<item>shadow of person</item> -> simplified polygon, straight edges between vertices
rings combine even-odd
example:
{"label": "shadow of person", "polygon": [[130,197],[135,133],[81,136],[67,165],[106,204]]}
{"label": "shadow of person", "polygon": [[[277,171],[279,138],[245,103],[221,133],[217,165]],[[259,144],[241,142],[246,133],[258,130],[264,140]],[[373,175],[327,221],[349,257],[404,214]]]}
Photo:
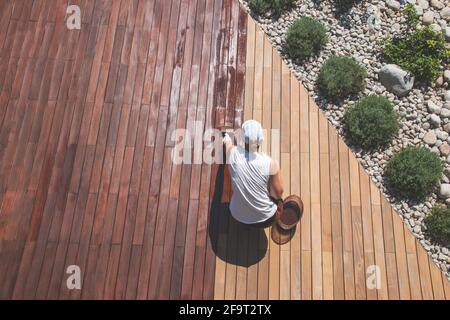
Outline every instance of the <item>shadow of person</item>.
{"label": "shadow of person", "polygon": [[266,255],[268,246],[268,239],[263,229],[251,227],[236,221],[231,215],[229,208],[229,203],[221,201],[224,190],[225,172],[225,165],[221,164],[218,169],[215,181],[215,187],[210,211],[209,224],[209,235],[213,250],[217,257],[230,264],[246,267],[252,266],[257,263]]}

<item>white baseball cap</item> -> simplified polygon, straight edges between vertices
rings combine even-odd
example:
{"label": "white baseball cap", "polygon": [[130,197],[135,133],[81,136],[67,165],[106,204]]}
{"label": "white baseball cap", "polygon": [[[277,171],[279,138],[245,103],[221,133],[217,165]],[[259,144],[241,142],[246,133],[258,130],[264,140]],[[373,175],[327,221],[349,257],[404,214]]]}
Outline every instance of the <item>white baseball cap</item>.
{"label": "white baseball cap", "polygon": [[249,120],[244,122],[242,126],[243,132],[244,133],[245,143],[250,144],[256,144],[260,145],[264,140],[264,135],[262,126],[258,121],[254,120]]}

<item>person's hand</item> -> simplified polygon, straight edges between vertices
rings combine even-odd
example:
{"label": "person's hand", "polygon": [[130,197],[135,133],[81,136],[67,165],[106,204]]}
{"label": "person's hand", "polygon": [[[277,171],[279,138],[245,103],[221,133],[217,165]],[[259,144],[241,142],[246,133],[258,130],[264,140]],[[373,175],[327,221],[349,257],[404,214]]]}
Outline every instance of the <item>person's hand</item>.
{"label": "person's hand", "polygon": [[226,133],[223,133],[223,142],[225,145],[233,143],[232,142],[232,140],[228,133],[224,132]]}

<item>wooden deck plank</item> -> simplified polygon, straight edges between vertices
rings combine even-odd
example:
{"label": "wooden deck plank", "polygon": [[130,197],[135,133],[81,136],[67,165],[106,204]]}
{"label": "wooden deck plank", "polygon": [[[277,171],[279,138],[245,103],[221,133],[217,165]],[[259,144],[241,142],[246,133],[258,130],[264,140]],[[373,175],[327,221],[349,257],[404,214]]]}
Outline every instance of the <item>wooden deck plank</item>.
{"label": "wooden deck plank", "polygon": [[374,239],[375,264],[380,271],[381,283],[381,287],[378,291],[378,298],[381,300],[388,300],[388,288],[386,266],[384,251],[383,227],[382,223],[382,219],[381,196],[379,191],[376,187],[372,180],[370,183],[371,196],[372,214],[372,223]]}

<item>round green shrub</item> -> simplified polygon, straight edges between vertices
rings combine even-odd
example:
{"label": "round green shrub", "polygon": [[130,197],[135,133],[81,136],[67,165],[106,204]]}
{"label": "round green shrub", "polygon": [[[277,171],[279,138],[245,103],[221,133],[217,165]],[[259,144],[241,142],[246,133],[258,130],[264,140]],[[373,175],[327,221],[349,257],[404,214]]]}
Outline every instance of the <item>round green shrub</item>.
{"label": "round green shrub", "polygon": [[297,0],[251,0],[248,2],[251,12],[259,16],[277,18],[281,16],[282,12],[289,9],[293,7],[296,1]]}
{"label": "round green shrub", "polygon": [[442,206],[435,206],[432,210],[429,216],[426,217],[424,221],[426,228],[426,235],[434,242],[446,246],[450,246],[450,209],[446,208]]}
{"label": "round green shrub", "polygon": [[388,42],[384,49],[384,53],[388,61],[394,63],[411,72],[416,78],[416,82],[429,85],[441,75],[441,65],[450,61],[450,49],[446,48],[445,36],[440,32],[433,31],[430,26],[418,29],[413,32],[409,33],[402,37],[394,39]]}
{"label": "round green shrub", "polygon": [[286,49],[290,57],[295,60],[303,60],[317,54],[320,50],[327,42],[328,38],[326,30],[323,24],[310,17],[303,17],[296,20],[288,30],[286,38]]}
{"label": "round green shrub", "polygon": [[359,2],[363,1],[361,0],[334,0],[335,4],[336,7],[338,12],[345,12],[349,10],[356,4]]}
{"label": "round green shrub", "polygon": [[438,184],[443,173],[443,163],[437,155],[423,147],[409,147],[404,149],[393,157],[388,163],[385,170],[385,176],[389,187],[399,196],[414,200],[420,200],[432,192],[434,187]]}
{"label": "round green shrub", "polygon": [[387,98],[381,96],[371,95],[363,98],[352,107],[346,110],[344,121],[346,131],[352,141],[359,146],[368,149],[372,149],[387,145],[398,132],[399,128],[398,118],[393,106]]}
{"label": "round green shrub", "polygon": [[331,56],[323,65],[318,76],[318,85],[321,92],[330,99],[344,98],[350,95],[359,93],[364,88],[367,75],[367,71],[361,66],[357,62],[354,58],[345,56]]}

